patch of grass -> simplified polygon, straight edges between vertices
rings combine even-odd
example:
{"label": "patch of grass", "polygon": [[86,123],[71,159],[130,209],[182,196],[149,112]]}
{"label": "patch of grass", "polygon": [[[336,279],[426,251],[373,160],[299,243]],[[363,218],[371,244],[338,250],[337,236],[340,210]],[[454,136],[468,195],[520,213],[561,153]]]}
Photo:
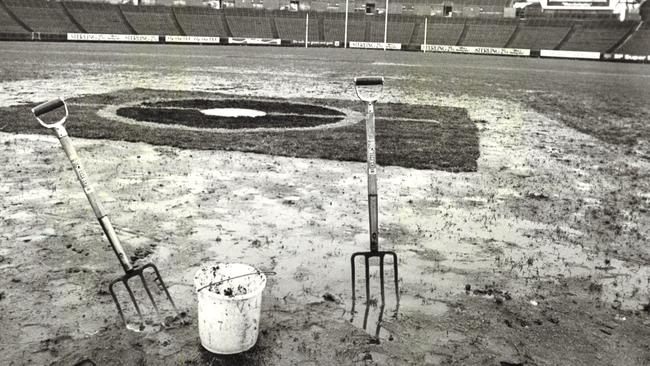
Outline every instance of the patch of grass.
{"label": "patch of grass", "polygon": [[614,95],[609,94],[601,95],[604,91],[595,90],[590,95],[572,95],[541,93],[534,93],[527,96],[526,103],[539,112],[560,121],[570,127],[609,143],[624,145],[634,145],[640,140],[650,140],[650,126],[647,122],[650,118],[650,113],[637,105],[633,101],[626,99],[624,94]]}
{"label": "patch of grass", "polygon": [[[139,99],[145,101],[156,98],[179,98],[179,92],[141,89],[130,90],[78,98],[69,100],[71,114],[66,127],[72,137],[129,141],[194,149],[240,151],[290,157],[311,158],[361,162],[366,160],[365,122],[339,128],[306,131],[252,132],[233,134],[220,133],[208,130],[194,131],[122,124],[99,117],[96,113],[100,107],[94,104],[120,104]],[[377,108],[376,133],[378,164],[420,169],[436,169],[456,172],[476,171],[479,154],[478,130],[464,109],[421,105],[391,104],[379,104]],[[31,104],[0,109],[0,121],[5,121],[0,130],[5,132],[42,134],[53,134],[36,122],[30,111]],[[313,102],[318,104],[363,111],[363,104],[354,101],[294,99],[290,102],[305,103]],[[233,97],[219,94],[182,92],[184,97],[204,98]],[[402,121],[395,119],[405,117],[406,110],[409,118],[418,118],[438,121],[439,123]]]}
{"label": "patch of grass", "polygon": [[311,127],[338,122],[342,117],[329,118],[325,117],[304,116],[298,115],[269,115],[261,117],[224,117],[205,115],[198,110],[186,109],[165,109],[130,107],[117,109],[117,115],[140,121],[144,121],[170,125],[182,125],[190,127],[207,128],[205,129],[216,128],[231,129],[289,127]]}
{"label": "patch of grass", "polygon": [[270,113],[312,114],[338,116],[344,116],[345,114],[339,111],[324,107],[315,105],[295,103],[281,103],[278,101],[256,100],[251,100],[239,98],[235,99],[225,98],[227,99],[190,99],[166,101],[150,102],[141,103],[145,107],[171,107],[193,109],[231,108],[255,109]]}

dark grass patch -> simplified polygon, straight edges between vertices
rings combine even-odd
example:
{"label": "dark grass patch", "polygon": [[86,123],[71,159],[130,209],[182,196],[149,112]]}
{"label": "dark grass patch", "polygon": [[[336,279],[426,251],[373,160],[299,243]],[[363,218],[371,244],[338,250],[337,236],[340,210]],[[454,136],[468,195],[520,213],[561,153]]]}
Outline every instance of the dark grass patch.
{"label": "dark grass patch", "polygon": [[169,107],[193,109],[231,108],[256,109],[268,113],[280,113],[307,114],[335,116],[344,116],[345,114],[339,111],[324,107],[313,105],[297,103],[289,103],[278,101],[250,100],[238,98],[239,99],[192,99],[154,102],[148,102],[142,103],[143,106],[152,107]]}
{"label": "dark grass patch", "polygon": [[[167,109],[132,107],[126,107],[117,109],[117,115],[140,121],[144,121],[169,125],[181,125],[208,129],[213,128],[233,129],[254,128],[293,127],[312,127],[327,124],[331,124],[336,122],[342,120],[342,117],[320,117],[288,115],[269,115],[261,117],[222,117],[205,115],[198,110],[186,109]],[[254,103],[249,103],[253,107],[246,107],[261,110],[260,108],[255,108]]]}
{"label": "dark grass patch", "polygon": [[609,143],[629,146],[634,145],[640,140],[650,140],[650,114],[649,110],[640,107],[631,100],[622,95],[605,94],[603,90],[595,90],[589,95],[563,95],[543,93],[532,93],[526,96],[526,103],[534,109],[541,113],[558,120],[570,127]]}
{"label": "dark grass patch", "polygon": [[[125,124],[102,118],[95,114],[100,107],[89,104],[117,104],[132,102],[134,98],[179,98],[178,92],[138,89],[78,98],[70,100],[70,117],[66,126],[71,136],[98,139],[120,140],[195,149],[240,151],[291,157],[312,158],[361,162],[366,160],[365,126],[363,122],[341,128],[303,131],[223,133],[162,128]],[[377,109],[377,160],[379,164],[421,169],[436,169],[455,172],[476,170],[479,153],[478,130],[464,109],[432,106],[396,104],[378,104]],[[48,130],[41,127],[30,112],[31,104],[0,109],[0,130],[6,132],[44,134],[53,134]],[[300,99],[295,102],[320,104],[362,111],[364,107],[360,102],[340,100],[313,100]],[[404,110],[410,111],[409,118],[433,119],[440,123],[400,121],[394,119],[403,117]],[[192,93],[191,97],[201,98],[230,97],[209,93]]]}

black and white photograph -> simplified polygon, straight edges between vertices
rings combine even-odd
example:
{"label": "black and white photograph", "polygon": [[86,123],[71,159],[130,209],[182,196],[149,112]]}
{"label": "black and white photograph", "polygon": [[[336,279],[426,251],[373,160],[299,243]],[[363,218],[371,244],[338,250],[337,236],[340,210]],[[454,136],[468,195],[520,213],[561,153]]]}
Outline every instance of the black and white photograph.
{"label": "black and white photograph", "polygon": [[637,366],[650,365],[650,0],[0,0],[0,366],[194,365],[199,366]]}

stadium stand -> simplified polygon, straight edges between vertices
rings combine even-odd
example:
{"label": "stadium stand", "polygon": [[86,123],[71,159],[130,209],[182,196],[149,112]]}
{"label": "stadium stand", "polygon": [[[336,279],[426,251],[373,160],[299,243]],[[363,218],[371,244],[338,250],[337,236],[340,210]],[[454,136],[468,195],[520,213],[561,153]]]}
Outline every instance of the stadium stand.
{"label": "stadium stand", "polygon": [[[440,45],[456,45],[458,42],[465,26],[464,20],[451,22],[451,19],[442,19],[443,22],[438,22],[442,20],[437,20],[434,22],[430,17],[427,27],[427,44]],[[422,22],[418,28],[417,33],[413,41],[418,44],[422,44],[424,39],[424,22]]]}
{"label": "stadium stand", "polygon": [[[420,0],[404,0],[401,15],[398,10],[390,14],[387,41],[391,43],[411,44],[411,49],[424,42],[424,17],[409,15],[407,9],[416,9],[422,14],[422,5],[438,15],[428,18],[426,44],[537,49],[554,49],[642,55],[650,54],[650,1],[646,1],[641,8],[642,23],[631,21],[619,22],[611,12],[596,13],[577,10],[542,12],[540,7],[529,6],[521,13],[526,19],[504,19],[502,8],[510,6],[512,0],[460,0],[444,7],[433,6]],[[71,32],[126,34],[175,35],[269,38],[304,41],[305,12],[266,11],[254,8],[228,8],[220,10],[197,6],[181,7],[118,5],[95,2],[40,0],[0,0],[0,32],[6,39],[61,39],[60,35]],[[327,11],[332,7],[322,0],[323,12],[310,13],[309,41],[344,41],[344,14]],[[362,12],[349,13],[348,41],[384,42],[384,16],[370,16]],[[364,1],[354,1],[354,8],[365,9]],[[452,17],[439,16],[451,11]],[[464,17],[455,14],[471,14]]]}
{"label": "stadium stand", "polygon": [[560,46],[561,50],[582,51],[586,51],[607,52],[621,40],[625,36],[629,33],[633,24],[629,22],[625,22],[621,23],[616,20],[609,21],[605,20],[606,21],[584,22],[574,25],[574,32],[565,43]]}
{"label": "stadium stand", "polygon": [[187,35],[196,36],[228,37],[229,35],[222,16],[221,12],[209,8],[187,7],[172,8],[178,22]]}
{"label": "stadium stand", "polygon": [[119,11],[119,8],[113,5],[102,3],[67,2],[63,4],[77,23],[81,25],[86,32],[91,33],[120,34],[132,34],[131,30],[125,23]]}
{"label": "stadium stand", "polygon": [[516,28],[516,23],[495,23],[491,24],[483,23],[468,23],[465,35],[464,35],[458,44],[465,46],[499,47],[505,47]]}
{"label": "stadium stand", "polygon": [[4,6],[0,2],[0,33],[25,33],[29,31],[24,27],[14,20],[14,18],[5,10]]}
{"label": "stadium stand", "polygon": [[67,15],[60,2],[50,2],[42,0],[4,0],[8,8],[30,28],[35,32],[50,33],[57,33],[62,34],[72,32],[72,33],[81,31],[71,20]]}
{"label": "stadium stand", "polygon": [[[407,44],[409,43],[413,33],[415,25],[415,21],[402,21],[401,17],[391,17],[389,14],[389,24],[387,38],[387,43],[396,43]],[[384,42],[384,21],[376,20],[372,20],[370,23],[370,39],[367,41],[374,42]]]}
{"label": "stadium stand", "polygon": [[567,26],[536,26],[532,24],[524,24],[519,26],[519,30],[512,41],[507,46],[513,48],[538,49],[555,49],[565,37],[567,35],[571,28]]}
{"label": "stadium stand", "polygon": [[635,55],[650,55],[650,25],[644,22],[640,28],[615,52],[619,53],[623,53]]}
{"label": "stadium stand", "polygon": [[[282,39],[291,40],[304,41],[305,35],[305,15],[301,13],[301,17],[285,17],[281,16],[275,17],[275,24],[278,32],[278,36]],[[309,41],[320,41],[318,18],[310,15],[309,32]]]}
{"label": "stadium stand", "polygon": [[226,18],[228,25],[233,37],[242,37],[265,38],[273,38],[273,34],[270,22],[270,18],[263,16],[235,15],[226,15]]}
{"label": "stadium stand", "polygon": [[170,8],[161,6],[145,6],[119,5],[125,17],[128,22],[138,34],[153,35],[183,35],[183,33],[177,26]]}
{"label": "stadium stand", "polygon": [[[343,19],[330,19],[326,18],[323,19],[324,37],[325,41],[344,41],[344,29],[345,23]],[[351,16],[348,21],[348,41],[365,41],[365,34],[366,24],[365,19],[354,19]]]}

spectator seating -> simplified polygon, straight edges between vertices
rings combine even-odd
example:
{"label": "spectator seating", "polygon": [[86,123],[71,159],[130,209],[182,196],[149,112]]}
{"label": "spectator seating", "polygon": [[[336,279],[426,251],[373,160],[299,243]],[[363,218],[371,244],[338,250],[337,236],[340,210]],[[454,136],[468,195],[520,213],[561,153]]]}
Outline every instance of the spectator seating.
{"label": "spectator seating", "polygon": [[602,22],[579,24],[575,25],[575,31],[570,37],[560,48],[564,50],[579,51],[587,51],[606,52],[611,48],[629,32],[633,24],[627,23],[618,23],[618,21]]}
{"label": "spectator seating", "polygon": [[[275,23],[280,39],[305,41],[305,18],[291,17],[292,18],[284,17],[275,17]],[[319,41],[318,20],[316,17],[310,17],[309,30],[309,41]]]}
{"label": "spectator seating", "polygon": [[120,5],[126,19],[138,34],[149,35],[180,35],[180,30],[176,27],[171,8],[160,6],[144,6]]}
{"label": "spectator seating", "polygon": [[[391,21],[390,16],[389,18],[387,40],[388,43],[395,43],[408,44],[413,33],[415,23],[411,22]],[[370,37],[369,41],[374,42],[384,42],[384,21],[372,20],[374,21],[370,21]]]}
{"label": "spectator seating", "polygon": [[516,24],[473,24],[469,23],[467,27],[465,38],[461,41],[461,45],[466,46],[497,47],[504,47],[512,35],[516,28]]}
{"label": "spectator seating", "polygon": [[24,33],[29,32],[19,24],[5,11],[3,7],[0,6],[0,33]]}
{"label": "spectator seating", "polygon": [[263,16],[251,16],[231,15],[227,15],[226,18],[229,27],[233,37],[269,38],[273,38],[270,20],[270,18]]}
{"label": "spectator seating", "polygon": [[[344,41],[345,21],[341,19],[324,19],[323,22],[325,41]],[[365,41],[365,28],[366,24],[364,20],[359,20],[350,18],[348,21],[348,41]]]}
{"label": "spectator seating", "polygon": [[630,39],[629,39],[615,52],[619,53],[623,53],[635,55],[650,55],[650,25],[644,22],[644,25],[633,34]]}
{"label": "spectator seating", "polygon": [[76,21],[89,33],[122,34],[132,34],[131,30],[124,22],[119,12],[119,8],[114,5],[102,3],[70,2],[65,2],[65,6]]}
{"label": "spectator seating", "polygon": [[223,23],[222,17],[220,12],[209,8],[187,7],[173,8],[178,22],[187,35],[197,36],[228,37],[227,29]]}
{"label": "spectator seating", "polygon": [[[464,29],[464,23],[454,23],[450,22],[440,23],[429,21],[427,27],[427,44],[438,45],[456,45]],[[417,44],[422,44],[424,39],[424,34],[425,24],[422,22],[413,41]]]}
{"label": "spectator seating", "polygon": [[514,48],[539,49],[547,49],[551,50],[557,47],[568,33],[571,27],[540,26],[526,25],[521,25],[519,30],[513,41],[507,47]]}
{"label": "spectator seating", "polygon": [[72,22],[59,2],[38,0],[5,0],[5,3],[10,10],[29,27],[35,32],[50,33],[73,33],[80,32],[79,28]]}

